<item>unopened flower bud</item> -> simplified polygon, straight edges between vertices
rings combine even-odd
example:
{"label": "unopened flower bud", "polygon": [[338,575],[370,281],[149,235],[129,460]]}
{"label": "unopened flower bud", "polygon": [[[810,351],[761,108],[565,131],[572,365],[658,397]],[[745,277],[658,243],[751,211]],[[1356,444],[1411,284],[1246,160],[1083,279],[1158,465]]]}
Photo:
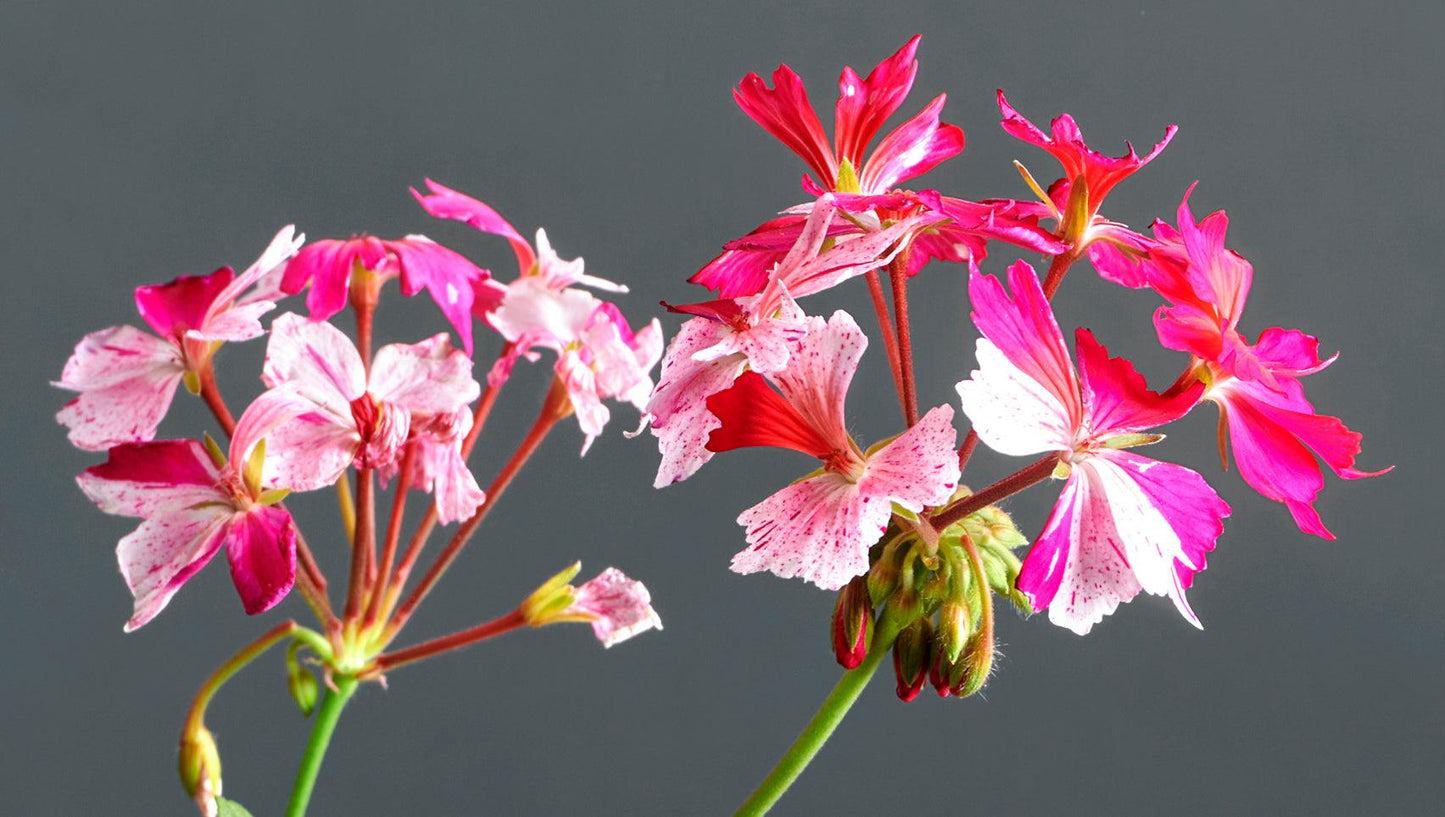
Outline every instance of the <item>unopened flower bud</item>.
{"label": "unopened flower bud", "polygon": [[843,668],[850,670],[860,665],[866,656],[873,625],[873,612],[866,579],[860,575],[852,580],[839,591],[832,619],[831,632],[832,643],[836,659]]}
{"label": "unopened flower bud", "polygon": [[979,691],[985,684],[991,671],[994,654],[994,642],[992,636],[986,637],[981,633],[970,640],[965,649],[960,662],[961,674],[958,680],[949,691],[958,698],[968,697]]}
{"label": "unopened flower bud", "polygon": [[884,547],[867,574],[866,580],[871,602],[876,606],[884,603],[897,587],[899,579],[899,563],[906,550],[897,539],[884,546]]}
{"label": "unopened flower bud", "polygon": [[940,607],[937,633],[935,639],[949,664],[956,662],[966,646],[968,639],[972,636],[973,624],[970,609],[962,600],[951,600]]}
{"label": "unopened flower bud", "polygon": [[216,798],[220,796],[222,788],[221,768],[218,750],[213,735],[202,725],[197,725],[183,733],[179,748],[178,766],[183,787],[205,817],[216,817],[218,810]]}
{"label": "unopened flower bud", "polygon": [[927,678],[933,651],[933,638],[932,625],[928,619],[920,618],[899,633],[893,647],[894,668],[897,679],[896,693],[900,700],[908,702],[916,698]]}
{"label": "unopened flower bud", "polygon": [[293,644],[286,657],[287,680],[288,690],[304,716],[309,718],[319,698],[319,684],[314,674],[300,664],[297,654],[297,644]]}

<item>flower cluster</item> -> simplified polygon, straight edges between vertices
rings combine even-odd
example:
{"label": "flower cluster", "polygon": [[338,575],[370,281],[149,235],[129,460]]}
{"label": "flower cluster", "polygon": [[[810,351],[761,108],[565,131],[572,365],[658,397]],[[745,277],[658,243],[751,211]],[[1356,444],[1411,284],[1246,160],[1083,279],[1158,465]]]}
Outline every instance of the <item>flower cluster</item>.
{"label": "flower cluster", "polygon": [[[401,629],[551,427],[575,414],[587,445],[604,431],[613,399],[644,407],[663,345],[657,320],[634,330],[617,306],[580,287],[623,293],[624,287],[584,274],[582,260],[561,260],[539,229],[535,249],[489,206],[430,181],[427,194],[413,192],[427,214],[460,221],[509,240],[520,269],[506,284],[456,252],[418,234],[392,240],[367,235],[309,243],[289,225],[279,232],[258,260],[239,275],[229,268],[136,289],[135,305],[150,333],[131,325],[108,328],[82,338],[56,386],[78,393],[57,415],[77,448],[107,452],[107,460],[80,473],[79,486],[103,511],[142,520],[117,546],[120,570],[135,600],[126,631],[144,626],[163,610],[180,588],[223,548],[245,612],[270,610],[297,586],[320,621],[320,633],[286,622],[282,636],[291,639],[291,689],[305,712],[316,702],[316,681],[295,660],[301,646],[313,653],[329,679],[381,680],[390,669],[526,625],[586,620],[606,647],[661,624],[644,586],[612,568],[576,588],[568,584],[576,569],[545,585],[549,602],[540,613],[530,600],[496,622],[404,649],[389,650]],[[485,491],[466,462],[517,360],[538,360],[545,350],[555,354],[555,377],[535,426]],[[291,495],[334,486],[340,496],[351,566],[344,607],[333,608],[325,575],[285,502]],[[447,333],[372,350],[372,322],[386,283],[394,277],[406,297],[427,291],[460,341],[459,349]],[[234,416],[218,387],[215,364],[222,345],[268,335],[261,393]],[[200,716],[214,687],[207,684],[193,712],[181,745],[197,747],[186,783],[207,813],[215,811],[220,767]],[[181,384],[204,399],[218,423],[217,439],[155,439]],[[473,374],[474,324],[500,335],[500,351],[482,386]],[[436,524],[459,526],[430,569],[408,590],[408,581]],[[401,534],[407,496],[417,490],[432,496],[404,551]],[[280,302],[305,291],[306,314],[287,312],[262,325]],[[378,488],[392,487],[391,518],[379,526],[376,512]],[[355,316],[354,337],[332,322],[348,305]]]}
{"label": "flower cluster", "polygon": [[[810,455],[822,466],[740,513],[747,546],[732,559],[733,571],[797,577],[839,594],[831,630],[837,659],[850,670],[892,649],[900,697],[910,701],[928,680],[941,695],[967,696],[982,686],[992,665],[994,594],[1082,635],[1141,591],[1169,598],[1187,622],[1200,625],[1185,596],[1220,535],[1230,508],[1197,472],[1131,450],[1163,439],[1157,431],[1207,401],[1217,404],[1242,477],[1265,497],[1285,503],[1302,531],[1329,537],[1313,506],[1323,482],[1317,458],[1344,479],[1371,476],[1354,467],[1361,437],[1306,401],[1300,379],[1325,367],[1315,339],[1296,330],[1267,329],[1252,342],[1237,329],[1252,275],[1250,264],[1225,246],[1225,215],[1218,212],[1196,223],[1184,198],[1175,228],[1159,221],[1147,236],[1102,215],[1109,192],[1159,155],[1176,132],[1172,125],[1150,153],[1109,156],[1089,148],[1072,116],[1060,115],[1045,133],[997,95],[1003,130],[1057,159],[1062,175],[1046,188],[1018,164],[1034,200],[968,200],[906,185],[964,150],[963,130],[942,121],[943,95],[867,150],[886,120],[902,106],[916,75],[917,36],[866,76],[843,69],[830,142],[798,76],[784,64],[768,82],[749,74],[733,92],[743,112],[805,160],[804,200],[734,241],[688,280],[717,292],[714,299],[669,309],[688,316],[667,348],[645,416],[661,452],[658,488],[690,477],[716,453],[752,446],[784,447]],[[1164,391],[1154,391],[1127,360],[1111,356],[1088,329],[1077,329],[1072,356],[1049,302],[1073,263],[1085,257],[1107,282],[1155,291],[1164,302],[1153,317],[1161,345],[1190,355],[1179,378]],[[978,367],[956,388],[971,429],[960,445],[949,404],[919,414],[907,302],[909,286],[931,261],[967,275]],[[847,432],[844,397],[869,339],[846,311],[819,318],[804,310],[805,299],[860,277],[869,289],[906,425],[899,434],[864,447]],[[1029,543],[996,502],[1050,478],[1063,481],[1058,501],[1023,558],[1014,551]],[[1006,455],[1036,457],[1034,463],[975,493],[959,483],[978,441]],[[990,250],[1000,246],[1048,258],[1043,280],[1026,260],[1008,266],[1005,281],[981,271]]]}

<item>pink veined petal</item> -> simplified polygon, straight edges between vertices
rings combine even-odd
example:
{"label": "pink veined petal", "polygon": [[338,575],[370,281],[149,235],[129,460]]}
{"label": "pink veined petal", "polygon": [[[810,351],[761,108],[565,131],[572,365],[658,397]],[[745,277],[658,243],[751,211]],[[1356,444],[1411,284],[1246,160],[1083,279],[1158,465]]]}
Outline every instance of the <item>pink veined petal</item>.
{"label": "pink veined petal", "polygon": [[439,521],[443,524],[449,524],[471,517],[485,502],[486,497],[461,455],[460,446],[471,426],[471,413],[461,410],[456,416],[458,421],[451,438],[439,438],[429,435],[417,437],[418,451],[414,487],[433,493]]}
{"label": "pink veined petal", "polygon": [[596,437],[601,435],[610,417],[610,411],[598,394],[595,372],[574,350],[560,354],[554,370],[564,385],[581,429],[585,436],[580,455],[585,456]]}
{"label": "pink veined petal", "polygon": [[1076,345],[1087,429],[1095,436],[1100,438],[1141,431],[1167,424],[1184,416],[1197,404],[1204,391],[1204,385],[1199,383],[1175,396],[1167,399],[1148,389],[1145,380],[1125,358],[1110,358],[1107,351],[1087,329],[1079,328],[1076,332]]}
{"label": "pink veined petal", "polygon": [[791,357],[793,347],[808,332],[809,320],[782,284],[774,282],[778,295],[772,299],[773,306],[756,307],[768,296],[749,296],[742,300],[748,305],[730,320],[723,322],[732,330],[720,336],[714,345],[695,351],[692,359],[704,362],[740,354],[744,356],[753,370],[762,374],[771,374],[785,369]]}
{"label": "pink veined petal", "polygon": [[156,334],[164,338],[179,338],[188,330],[203,327],[207,315],[218,296],[227,290],[235,278],[234,270],[227,266],[205,276],[181,276],[168,283],[138,287],[135,292],[135,304],[141,316]]}
{"label": "pink veined petal", "polygon": [[481,387],[472,376],[472,361],[468,355],[452,347],[446,334],[439,334],[417,344],[392,344],[382,347],[374,357],[367,392],[377,399],[395,404],[415,414],[450,415],[477,399]]}
{"label": "pink veined petal", "polygon": [[1062,451],[1072,449],[1077,428],[1068,408],[1056,394],[1018,368],[987,338],[978,338],[976,345],[977,368],[968,379],[955,384],[964,411],[981,440],[995,451],[1012,456],[1022,456],[1050,451]]}
{"label": "pink veined petal", "polygon": [[494,279],[488,277],[473,280],[471,284],[473,291],[472,315],[491,328],[491,314],[501,306],[507,292],[507,287]]}
{"label": "pink veined petal", "polygon": [[278,507],[254,507],[248,512],[236,514],[226,528],[225,547],[233,581],[247,613],[253,615],[274,607],[292,588],[295,576],[296,532],[290,513]]}
{"label": "pink veined petal", "polygon": [[1139,585],[1148,593],[1170,597],[1185,620],[1197,627],[1202,627],[1183,594],[1195,573],[1205,568],[1206,554],[1213,549],[1230,509],[1196,471],[1136,455],[1127,451],[1105,450],[1075,466],[1090,470],[1091,486],[1099,487],[1105,494],[1120,547]]}
{"label": "pink veined petal", "polygon": [[1157,242],[1136,233],[1121,224],[1099,220],[1088,228],[1086,237],[1081,240],[1086,242],[1086,252],[1091,264],[1102,278],[1113,283],[1135,289],[1149,287],[1150,281],[1148,252],[1157,246]]}
{"label": "pink veined petal", "polygon": [[1322,360],[1319,355],[1319,340],[1299,330],[1273,327],[1263,331],[1252,349],[1252,353],[1262,367],[1272,375],[1281,375],[1292,378],[1302,377],[1323,370],[1333,363],[1338,354]]}
{"label": "pink veined petal", "polygon": [[344,418],[322,410],[292,387],[284,386],[269,390],[258,397],[246,410],[239,421],[232,443],[233,454],[249,450],[260,438],[268,441],[263,471],[263,485],[296,491],[314,490],[331,485],[351,464],[361,443],[361,437],[349,412]]}
{"label": "pink veined petal", "polygon": [[429,293],[448,321],[456,330],[468,357],[472,350],[472,310],[475,293],[472,282],[490,275],[459,254],[421,235],[410,235],[399,241],[387,242],[388,248],[396,258],[400,273],[400,289],[405,296],[413,296],[423,288]]}
{"label": "pink veined petal", "polygon": [[1223,326],[1232,329],[1236,326],[1244,309],[1252,279],[1252,268],[1248,261],[1224,246],[1228,223],[1227,215],[1222,211],[1215,212],[1196,224],[1188,205],[1188,199],[1193,190],[1192,185],[1178,208],[1179,234],[1184,249],[1189,259],[1188,276],[1198,298],[1216,308]]}
{"label": "pink veined petal", "polygon": [[167,411],[185,370],[178,349],[171,344],[128,325],[92,332],[83,338],[68,361],[56,386],[81,393],[57,413],[57,421],[68,428],[70,443],[84,450],[103,450],[122,443],[151,439]]}
{"label": "pink veined petal", "polygon": [[829,472],[791,484],[739,515],[738,522],[745,528],[748,547],[734,556],[730,569],[741,574],[768,571],[783,578],[799,577],[827,590],[835,590],[868,570],[868,549],[881,538],[892,512],[889,501],[861,496],[859,486],[836,474]]}
{"label": "pink veined petal", "polygon": [[259,319],[276,308],[276,304],[271,301],[260,300],[230,308],[209,319],[203,329],[192,329],[185,334],[185,338],[206,341],[238,342],[252,339],[266,333]]}
{"label": "pink veined petal", "polygon": [[726,326],[704,318],[692,318],[682,325],[664,355],[656,387],[646,406],[645,416],[658,440],[662,459],[654,484],[658,488],[683,480],[695,473],[713,454],[706,447],[709,435],[722,424],[706,407],[706,398],[729,387],[746,366],[746,360],[740,354],[706,361],[694,360],[696,352],[714,345],[721,336],[730,331]]}
{"label": "pink veined petal", "polygon": [[585,274],[585,260],[580,257],[570,260],[562,259],[554,250],[544,229],[540,228],[536,232],[537,260],[537,275],[550,289],[557,290],[573,286],[585,286],[609,292],[620,293],[628,292],[628,288],[624,285],[605,279]]}
{"label": "pink veined petal", "polygon": [[135,531],[120,540],[116,551],[120,570],[135,600],[133,614],[124,629],[131,632],[146,624],[160,612],[183,584],[211,559],[220,548],[225,537],[226,524],[234,513],[230,505],[205,505],[172,511],[145,519]]}
{"label": "pink veined petal", "polygon": [[753,72],[745,76],[734,90],[734,99],[746,115],[805,160],[823,186],[830,189],[836,186],[838,167],[830,145],[798,75],[786,65],[780,65],[773,74],[773,88],[769,88],[763,79]]}
{"label": "pink veined petal", "polygon": [[969,292],[972,309],[971,316],[980,333],[1002,352],[1015,367],[1053,394],[1067,412],[1066,416],[1074,426],[1082,419],[1082,407],[1079,402],[1077,380],[1059,327],[1034,271],[1025,261],[1018,261],[1009,268],[1008,275],[1012,298],[1005,292],[1001,283],[991,276],[983,276],[975,269],[970,271]]}
{"label": "pink veined petal", "polygon": [[[296,232],[293,225],[286,225],[276,234],[258,259],[235,278],[211,303],[201,324],[193,328],[197,337],[208,336],[220,332],[233,332],[235,329],[217,329],[218,324],[232,327],[237,321],[224,319],[234,309],[253,306],[262,302],[271,302],[271,307],[286,294],[279,288],[286,264],[296,254],[304,243],[305,236]],[[258,317],[260,313],[252,310],[248,313]],[[232,339],[227,337],[215,337],[221,340]]]}
{"label": "pink veined petal", "polygon": [[648,630],[662,628],[661,618],[652,607],[649,592],[641,582],[631,579],[619,570],[609,567],[597,576],[575,589],[573,603],[567,612],[591,615],[594,635],[607,648]]}
{"label": "pink veined petal", "polygon": [[1160,344],[1168,349],[1187,352],[1203,360],[1218,360],[1223,353],[1225,340],[1215,316],[1210,312],[1202,311],[1191,304],[1171,307],[1160,307],[1155,311],[1153,321]]}
{"label": "pink veined petal", "polygon": [[350,416],[349,403],[365,393],[367,384],[365,371],[353,342],[335,326],[323,321],[312,321],[288,312],[273,320],[263,371],[263,379],[268,386],[275,387],[284,383],[291,384],[300,394],[341,417]]}
{"label": "pink veined petal", "polygon": [[875,66],[864,81],[850,66],[844,68],[839,81],[839,95],[835,108],[835,152],[837,157],[848,159],[856,169],[861,168],[866,147],[884,123],[900,106],[911,89],[918,67],[915,55],[922,35],[916,35],[895,53]]}
{"label": "pink veined petal", "polygon": [[962,128],[939,121],[946,95],[941,94],[919,113],[886,136],[869,158],[861,173],[860,186],[864,192],[882,193],[901,182],[923,175],[944,161],[963,152],[965,137]]}
{"label": "pink veined petal", "polygon": [[957,434],[952,422],[954,414],[952,406],[944,405],[930,410],[918,423],[867,457],[863,474],[858,483],[860,494],[898,504],[916,513],[926,506],[940,505],[948,501],[956,488],[960,473],[956,444]]}
{"label": "pink veined petal", "polygon": [[427,178],[425,183],[430,193],[424,195],[412,187],[412,194],[427,213],[435,217],[460,221],[480,231],[503,237],[508,241],[517,259],[519,275],[527,275],[536,263],[536,257],[531,247],[515,228],[491,207],[476,199],[440,184]]}
{"label": "pink veined petal", "polygon": [[865,232],[851,237],[840,237],[833,247],[793,269],[779,268],[778,278],[796,299],[829,289],[847,280],[889,263],[908,244],[907,237],[943,220],[943,216],[925,211],[899,220],[882,229]]}
{"label": "pink veined petal", "polygon": [[1017,582],[1018,589],[1028,595],[1035,609],[1048,609],[1050,622],[1083,635],[1124,602],[1133,598],[1141,588],[1125,555],[1103,487],[1098,484],[1092,469],[1075,467],[1047,523],[1025,559]]}
{"label": "pink veined petal", "polygon": [[124,444],[111,448],[106,462],[86,469],[77,476],[78,487],[105,513],[143,517],[225,499],[218,488],[220,473],[201,444],[193,440],[166,440],[150,442]]}
{"label": "pink veined petal", "polygon": [[867,347],[867,336],[847,312],[838,309],[825,324],[821,318],[813,318],[807,334],[798,344],[786,369],[773,375],[773,379],[785,398],[834,449],[841,450],[851,446],[846,430],[844,409],[847,392],[858,363]]}

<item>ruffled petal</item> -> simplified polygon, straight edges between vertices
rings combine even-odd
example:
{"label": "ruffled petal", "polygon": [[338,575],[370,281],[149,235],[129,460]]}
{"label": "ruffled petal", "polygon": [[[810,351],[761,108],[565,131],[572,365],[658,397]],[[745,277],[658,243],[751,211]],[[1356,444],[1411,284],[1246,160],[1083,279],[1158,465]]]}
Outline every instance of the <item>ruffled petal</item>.
{"label": "ruffled petal", "polygon": [[642,583],[628,577],[618,569],[609,567],[597,576],[575,588],[573,604],[568,608],[568,613],[585,615],[590,618],[594,634],[603,645],[608,648],[643,632],[653,629],[662,629],[661,619],[652,606],[649,592]]}
{"label": "ruffled petal", "polygon": [[942,505],[950,499],[956,489],[960,473],[956,444],[957,434],[952,422],[954,414],[952,407],[945,405],[930,410],[915,425],[867,457],[863,474],[858,483],[861,495],[887,500],[917,513],[925,507]]}
{"label": "ruffled petal", "polygon": [[81,393],[57,413],[57,421],[68,428],[71,444],[86,450],[103,450],[123,443],[152,439],[160,422],[165,416],[185,370],[178,350],[174,345],[133,327],[120,326],[88,334],[81,341],[68,361],[56,386]]}
{"label": "ruffled petal", "polygon": [[799,577],[827,590],[835,590],[868,570],[868,549],[881,538],[892,512],[889,501],[862,496],[857,485],[837,474],[826,473],[790,485],[739,515],[738,523],[745,527],[749,547],[734,556],[730,569],[741,574],[768,571],[783,578]]}
{"label": "ruffled petal", "polygon": [[390,344],[379,349],[374,357],[367,392],[377,399],[400,406],[417,415],[451,415],[478,398],[481,386],[472,376],[473,363],[469,356],[451,345],[447,335],[439,334],[417,344]]}
{"label": "ruffled petal", "polygon": [[963,152],[966,137],[960,127],[939,121],[946,95],[941,94],[925,108],[885,137],[870,157],[861,174],[860,185],[863,192],[880,193],[885,192],[901,182],[923,175],[944,161]]}
{"label": "ruffled petal", "polygon": [[491,207],[476,199],[440,184],[427,178],[425,183],[430,193],[424,195],[412,187],[411,193],[426,212],[435,217],[460,221],[480,231],[503,237],[509,242],[517,259],[519,275],[526,275],[536,263],[536,257],[531,247],[515,228]]}
{"label": "ruffled petal", "polygon": [[273,320],[263,371],[263,379],[270,388],[288,383],[299,393],[340,417],[350,416],[349,404],[366,392],[366,374],[354,344],[343,332],[327,322],[310,320],[288,312]]}

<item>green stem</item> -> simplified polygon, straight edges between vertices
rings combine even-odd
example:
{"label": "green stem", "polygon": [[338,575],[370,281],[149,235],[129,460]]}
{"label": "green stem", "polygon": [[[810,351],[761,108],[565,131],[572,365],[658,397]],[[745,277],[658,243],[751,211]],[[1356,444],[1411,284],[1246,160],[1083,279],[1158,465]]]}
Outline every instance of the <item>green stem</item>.
{"label": "green stem", "polygon": [[326,692],[317,713],[317,718],[303,756],[285,815],[289,817],[304,817],[322,762],[333,732],[346,703],[357,688],[358,682],[354,677],[340,676],[335,679],[336,688]]}
{"label": "green stem", "polygon": [[876,631],[867,656],[860,665],[842,676],[807,726],[796,739],[768,776],[739,808],[735,817],[757,817],[768,812],[796,780],[830,737],[861,693],[888,652],[892,639],[885,637],[881,627]]}

